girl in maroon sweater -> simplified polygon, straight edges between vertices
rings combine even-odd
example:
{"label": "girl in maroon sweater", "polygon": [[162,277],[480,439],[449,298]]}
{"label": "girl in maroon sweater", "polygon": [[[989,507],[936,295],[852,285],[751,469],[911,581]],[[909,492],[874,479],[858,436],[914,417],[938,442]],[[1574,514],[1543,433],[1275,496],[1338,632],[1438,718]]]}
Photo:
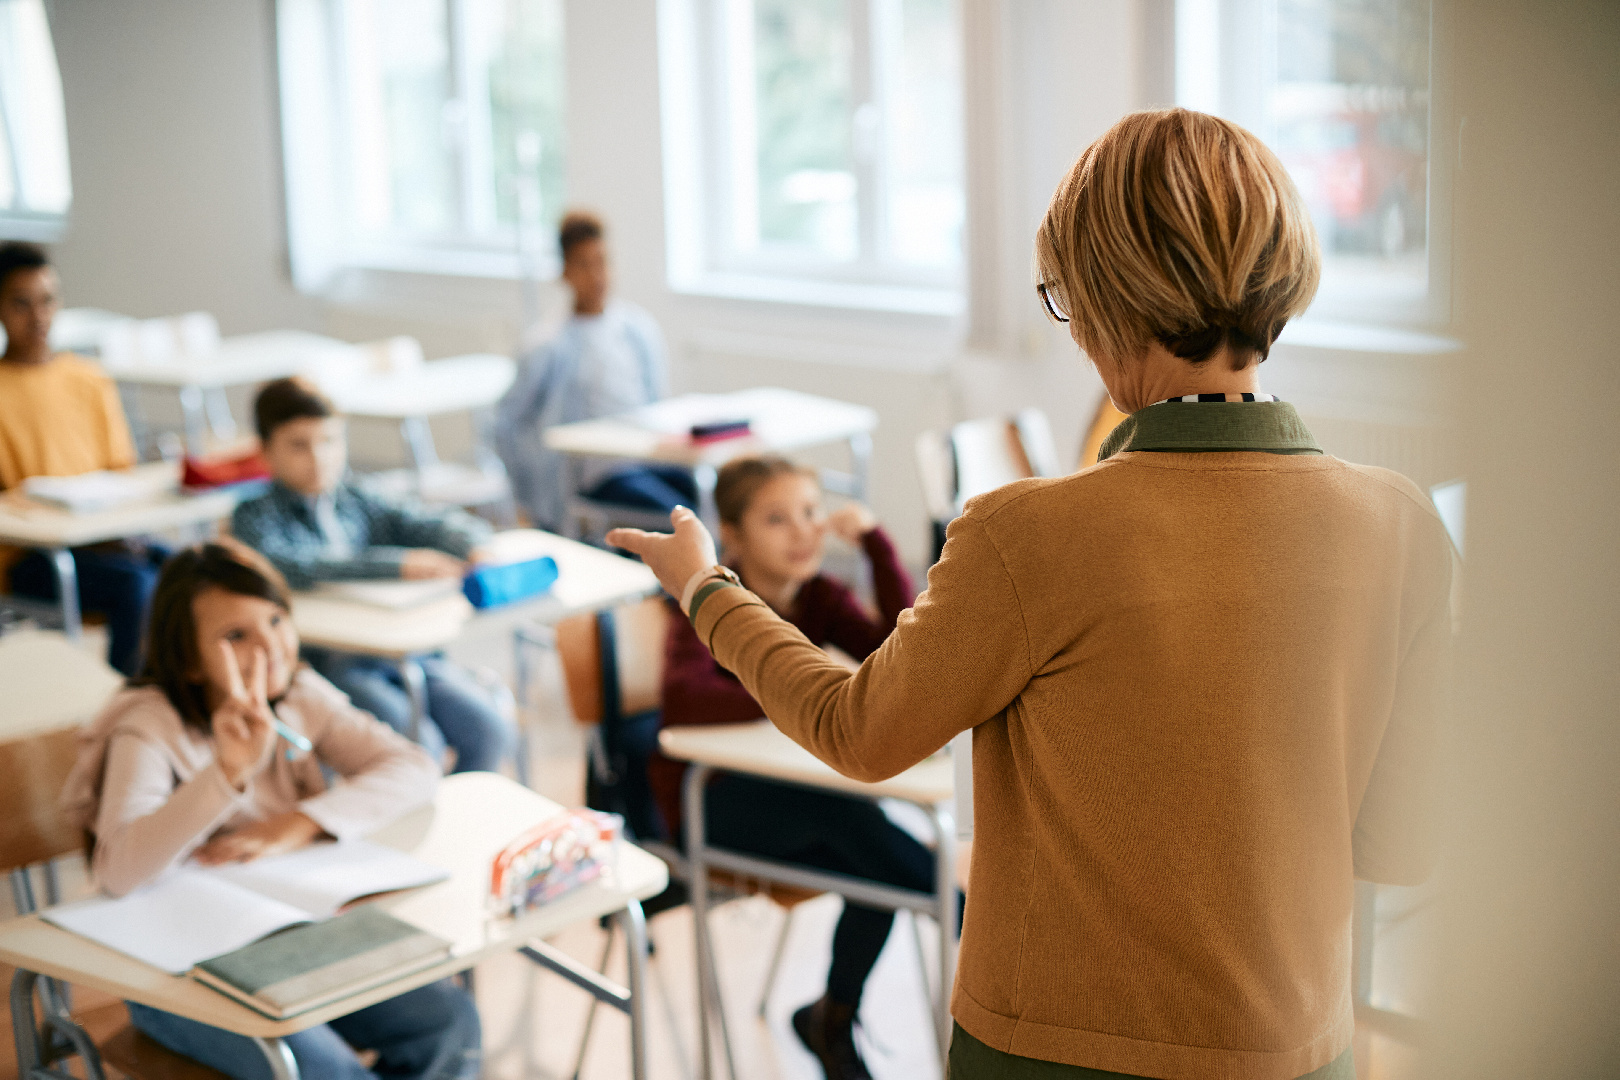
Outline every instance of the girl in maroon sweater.
{"label": "girl in maroon sweater", "polygon": [[[735,460],[720,471],[715,493],[724,551],[745,585],[818,645],[833,646],[859,661],[880,647],[915,596],[891,542],[866,508],[852,503],[826,514],[814,472],[779,457]],[[890,821],[872,801],[790,786],[743,775],[721,774],[705,790],[708,839],[717,846],[926,892],[934,888],[933,854]],[[894,913],[846,902],[834,935],[826,995],[794,1013],[793,1027],[833,1080],[870,1080],[851,1035],[863,985],[882,950]],[[717,664],[678,609],[672,619],[662,691],[663,725],[740,723],[762,717],[764,711],[735,677]],[[847,587],[819,572],[829,531],[862,548],[870,562],[880,613],[874,618]],[[674,836],[681,835],[681,784],[686,765],[655,754],[649,764],[649,782]]]}

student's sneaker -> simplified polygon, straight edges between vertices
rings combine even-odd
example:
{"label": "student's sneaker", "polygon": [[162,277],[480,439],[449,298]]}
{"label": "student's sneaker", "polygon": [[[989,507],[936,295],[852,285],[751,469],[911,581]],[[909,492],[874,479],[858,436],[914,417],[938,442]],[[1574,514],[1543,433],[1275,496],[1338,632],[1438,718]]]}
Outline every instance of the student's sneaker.
{"label": "student's sneaker", "polygon": [[796,1011],[792,1017],[792,1025],[801,1040],[822,1065],[827,1080],[873,1080],[854,1043],[855,1007],[832,1002],[826,996]]}

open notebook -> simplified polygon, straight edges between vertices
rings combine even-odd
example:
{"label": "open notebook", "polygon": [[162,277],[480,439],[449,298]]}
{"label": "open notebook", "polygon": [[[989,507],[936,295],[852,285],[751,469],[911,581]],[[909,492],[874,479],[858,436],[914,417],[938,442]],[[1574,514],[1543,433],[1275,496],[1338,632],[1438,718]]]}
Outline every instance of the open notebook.
{"label": "open notebook", "polygon": [[181,867],[119,899],[97,897],[48,909],[41,914],[47,921],[175,975],[186,972],[200,962],[229,953],[286,927],[331,918],[344,904],[362,896],[425,885],[446,879],[448,873],[397,851],[364,841],[316,844],[293,853],[220,868]]}

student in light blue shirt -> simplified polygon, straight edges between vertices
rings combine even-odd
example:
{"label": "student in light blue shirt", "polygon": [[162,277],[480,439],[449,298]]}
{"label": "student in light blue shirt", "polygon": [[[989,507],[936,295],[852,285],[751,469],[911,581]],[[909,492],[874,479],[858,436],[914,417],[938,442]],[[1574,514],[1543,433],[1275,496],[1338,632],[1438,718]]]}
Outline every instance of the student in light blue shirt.
{"label": "student in light blue shirt", "polygon": [[[347,453],[344,423],[328,399],[306,379],[291,378],[267,383],[255,400],[255,420],[274,479],[267,494],[239,505],[232,518],[233,535],[266,556],[294,589],[308,588],[322,581],[461,578],[491,530],[488,524],[460,510],[434,510],[384,497],[346,479]],[[423,747],[439,761],[446,746],[456,751],[455,771],[494,771],[516,748],[516,731],[472,673],[437,654],[420,661],[426,677],[427,715],[419,735]],[[349,696],[353,703],[402,733],[407,733],[413,709],[396,665],[382,659],[307,647],[303,655],[318,672]]]}
{"label": "student in light blue shirt", "polygon": [[[608,296],[611,279],[602,223],[592,214],[576,211],[564,216],[559,233],[564,278],[574,295],[573,313],[552,338],[522,359],[518,377],[497,408],[497,446],[506,465],[517,500],[537,526],[557,530],[563,525],[565,503],[573,482],[564,455],[543,446],[542,433],[548,427],[625,412],[664,398],[667,392],[667,359],[662,335],[650,314],[632,303]],[[608,459],[585,460],[579,490],[592,499],[646,509],[669,511],[677,505],[693,505],[696,493],[690,473],[680,468]]]}

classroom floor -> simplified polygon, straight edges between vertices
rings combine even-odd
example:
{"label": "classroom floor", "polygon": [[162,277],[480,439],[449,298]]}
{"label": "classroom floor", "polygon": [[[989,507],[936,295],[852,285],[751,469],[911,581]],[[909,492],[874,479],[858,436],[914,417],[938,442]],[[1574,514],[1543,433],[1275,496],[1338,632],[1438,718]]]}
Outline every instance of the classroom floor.
{"label": "classroom floor", "polygon": [[[762,1020],[758,1014],[760,994],[785,913],[768,899],[754,898],[727,903],[712,913],[720,980],[725,996],[737,1077],[746,1080],[820,1080],[819,1068],[788,1026],[792,1010],[820,995],[825,974],[831,933],[839,911],[838,898],[822,897],[797,907],[784,959]],[[483,963],[476,971],[476,990],[485,1026],[486,1077],[490,1080],[552,1080],[571,1076],[590,1000],[581,991],[514,955]],[[938,1080],[941,1074],[909,916],[900,917],[869,984],[862,1014],[867,1061],[876,1080]],[[697,1075],[695,980],[690,910],[682,907],[653,918],[648,927],[657,952],[651,967],[650,1080],[690,1080]],[[535,705],[529,716],[534,784],[543,794],[567,805],[582,802],[584,747],[565,705],[556,666],[542,663]],[[617,1080],[628,1076],[628,1025],[623,1015],[601,1008],[587,1048],[581,1080]],[[1356,1047],[1358,1080],[1415,1080],[1410,1049],[1358,1024]],[[510,675],[510,650],[505,638],[481,637],[475,630],[451,651],[455,659]],[[554,939],[556,945],[594,968],[600,961],[605,937],[595,924],[578,926]],[[0,1080],[16,1076],[9,1030],[0,1027]],[[84,889],[82,869],[66,866],[66,883],[73,892]],[[927,954],[934,953],[934,927],[924,919],[920,929]],[[106,1003],[104,998],[82,991],[75,1004],[82,1009]],[[609,974],[623,978],[623,950],[614,949]],[[10,914],[10,895],[5,896],[0,913]],[[9,986],[10,971],[0,966],[0,975]],[[0,1026],[10,1024],[0,1003]]]}

